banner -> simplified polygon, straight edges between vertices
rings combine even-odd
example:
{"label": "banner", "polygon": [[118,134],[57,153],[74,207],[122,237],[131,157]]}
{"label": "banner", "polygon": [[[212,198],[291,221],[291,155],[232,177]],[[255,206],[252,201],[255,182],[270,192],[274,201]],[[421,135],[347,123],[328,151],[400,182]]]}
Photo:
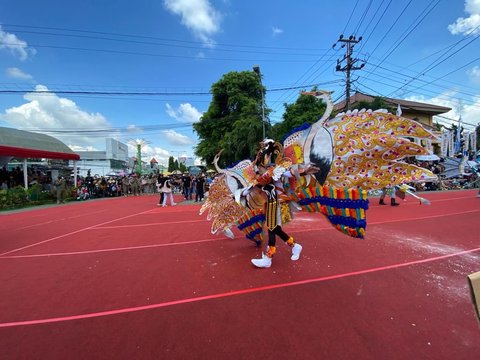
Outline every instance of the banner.
{"label": "banner", "polygon": [[448,134],[448,155],[449,157],[453,157],[454,153],[454,135],[453,131],[449,131]]}
{"label": "banner", "polygon": [[475,129],[470,135],[471,139],[470,137],[471,148],[473,152],[476,152],[477,146],[477,133]]}
{"label": "banner", "polygon": [[441,153],[442,157],[446,157],[448,154],[448,141],[449,137],[448,132],[444,131],[443,130],[441,137],[441,144],[440,142],[441,149]]}

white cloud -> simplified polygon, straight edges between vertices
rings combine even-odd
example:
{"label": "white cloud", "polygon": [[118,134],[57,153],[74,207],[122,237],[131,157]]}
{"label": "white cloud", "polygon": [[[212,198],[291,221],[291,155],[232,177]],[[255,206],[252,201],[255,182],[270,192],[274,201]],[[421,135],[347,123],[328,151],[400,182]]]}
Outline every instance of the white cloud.
{"label": "white cloud", "polygon": [[449,25],[448,29],[453,35],[460,34],[476,34],[480,33],[480,0],[465,0],[465,12],[471,16],[464,18],[458,18],[454,23]]}
{"label": "white cloud", "polygon": [[[472,131],[475,125],[479,122],[480,116],[480,95],[474,96],[471,104],[465,104],[457,100],[452,98],[457,94],[453,91],[449,91],[432,98],[426,98],[422,96],[417,96],[409,97],[405,100],[417,101],[435,105],[450,107],[452,110],[444,114],[441,114],[442,117],[435,116],[434,120],[439,123],[450,127],[452,123],[456,123],[461,114],[462,121],[465,123],[465,129],[468,131]],[[444,117],[450,118],[451,120],[445,119]]]}
{"label": "white cloud", "polygon": [[143,131],[143,129],[142,128],[137,126],[137,125],[132,124],[127,126],[127,132],[133,134],[138,133],[142,133]]}
{"label": "white cloud", "polygon": [[166,111],[169,116],[181,122],[191,123],[198,122],[203,114],[199,111],[189,103],[184,103],[180,105],[176,110],[171,105],[167,103],[166,106],[167,110]]}
{"label": "white cloud", "polygon": [[14,67],[10,68],[7,68],[6,71],[6,75],[11,78],[22,80],[33,80],[32,74],[31,76],[30,74],[23,72],[21,69]]}
{"label": "white cloud", "polygon": [[34,55],[37,51],[34,49],[29,47],[26,41],[21,40],[15,35],[2,30],[1,24],[0,26],[0,49],[6,49],[10,51],[14,56],[18,56],[22,61],[26,60],[30,55]]}
{"label": "white cloud", "polygon": [[279,35],[279,34],[283,33],[283,30],[279,28],[275,27],[272,27],[272,32],[273,36]]}
{"label": "white cloud", "polygon": [[471,78],[474,82],[476,82],[480,83],[480,67],[478,66],[474,66],[473,68],[467,71],[467,73]]}
{"label": "white cloud", "polygon": [[82,151],[98,151],[100,150],[95,147],[91,146],[85,146],[72,145],[68,146],[75,152]]}
{"label": "white cloud", "polygon": [[175,146],[187,146],[195,144],[195,140],[187,136],[181,134],[173,130],[163,130],[162,134],[164,138],[170,145]]}
{"label": "white cloud", "polygon": [[[167,165],[169,157],[172,156],[168,151],[160,147],[156,146],[151,146],[150,144],[146,144],[142,146],[141,151],[142,157],[142,161],[149,162],[154,157],[160,164]],[[137,147],[130,143],[127,143],[129,151],[129,156],[132,156],[136,157],[137,151]]]}
{"label": "white cloud", "polygon": [[212,47],[215,45],[215,41],[211,37],[220,30],[220,24],[222,17],[220,13],[211,5],[209,0],[164,0],[165,7],[171,12],[181,17],[181,23],[193,33],[196,38],[203,42],[205,46]]}
{"label": "white cloud", "polygon": [[95,137],[90,133],[83,135],[76,133],[75,135],[69,134],[60,134],[56,131],[64,129],[73,131],[99,129],[107,129],[111,127],[103,115],[99,113],[89,113],[79,108],[76,103],[68,99],[60,97],[53,93],[39,93],[39,91],[48,91],[47,87],[37,84],[35,92],[26,93],[23,98],[27,101],[25,104],[7,109],[4,114],[0,114],[0,121],[3,121],[16,128],[23,129],[40,129],[44,132],[52,131],[52,135],[72,147],[75,146],[97,148],[105,148],[105,141],[103,136]]}

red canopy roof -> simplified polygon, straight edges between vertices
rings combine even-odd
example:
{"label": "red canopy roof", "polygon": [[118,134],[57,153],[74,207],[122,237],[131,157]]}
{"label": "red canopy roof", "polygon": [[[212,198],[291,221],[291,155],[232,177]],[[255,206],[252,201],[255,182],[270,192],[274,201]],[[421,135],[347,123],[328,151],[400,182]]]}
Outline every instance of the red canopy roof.
{"label": "red canopy roof", "polygon": [[79,160],[80,156],[72,151],[69,147],[59,140],[53,137],[43,134],[10,128],[0,127],[0,156],[9,156],[23,158],[45,158],[52,159],[75,160]]}

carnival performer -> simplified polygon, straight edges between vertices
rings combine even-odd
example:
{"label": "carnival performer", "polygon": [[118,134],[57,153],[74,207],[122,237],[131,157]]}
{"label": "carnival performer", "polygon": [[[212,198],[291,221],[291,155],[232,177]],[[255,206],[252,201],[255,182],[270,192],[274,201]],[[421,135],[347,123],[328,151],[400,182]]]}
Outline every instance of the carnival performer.
{"label": "carnival performer", "polygon": [[265,206],[265,210],[266,224],[268,232],[268,244],[260,259],[251,259],[252,264],[260,268],[268,268],[271,266],[273,257],[276,252],[276,236],[280,237],[291,249],[291,260],[295,261],[299,259],[302,250],[302,246],[294,241],[293,237],[288,235],[282,228],[282,199],[285,195],[283,191],[283,178],[287,178],[292,176],[289,170],[285,167],[285,163],[271,161],[274,153],[279,157],[282,153],[282,148],[281,144],[271,139],[265,139],[262,143],[259,151],[253,163],[256,175],[253,186],[246,189],[242,190],[242,196],[246,197],[250,196],[254,197],[253,193],[261,190],[261,194],[266,197]]}
{"label": "carnival performer", "polygon": [[[200,209],[200,214],[207,212],[207,219],[211,221],[211,234],[222,233],[230,238],[234,238],[231,228],[235,226],[244,233],[246,238],[259,246],[264,243],[264,228],[267,227],[268,245],[261,259],[251,259],[255,266],[267,268],[271,266],[276,249],[276,235],[291,247],[293,260],[299,259],[302,248],[281,228],[297,210],[321,213],[339,231],[353,238],[365,238],[366,212],[368,208],[368,191],[388,187],[392,190],[412,182],[437,180],[436,176],[430,171],[401,161],[404,157],[426,154],[427,150],[406,138],[435,139],[434,135],[412,120],[391,114],[384,110],[356,110],[330,117],[333,106],[329,92],[304,93],[326,101],[328,108],[319,120],[311,125],[305,124],[293,130],[281,144],[267,138],[260,143],[261,148],[254,161],[245,159],[231,167],[222,169],[217,165],[222,150],[214,157],[213,164],[218,174],[210,187],[209,196]],[[423,205],[427,201],[414,195]]]}
{"label": "carnival performer", "polygon": [[386,202],[385,204],[384,200],[387,195],[391,198],[391,206],[399,206],[400,204],[396,202],[396,191],[395,187],[384,187],[383,189],[382,187],[382,192],[379,201],[379,205],[386,205]]}

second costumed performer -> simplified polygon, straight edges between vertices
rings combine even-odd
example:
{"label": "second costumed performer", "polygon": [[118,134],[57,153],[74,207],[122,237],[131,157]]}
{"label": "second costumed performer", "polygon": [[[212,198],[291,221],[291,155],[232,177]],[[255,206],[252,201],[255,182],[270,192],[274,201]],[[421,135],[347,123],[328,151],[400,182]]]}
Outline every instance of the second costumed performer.
{"label": "second costumed performer", "polygon": [[260,149],[253,164],[256,174],[254,185],[241,191],[241,197],[250,198],[247,202],[258,201],[265,200],[265,210],[266,224],[268,232],[268,246],[260,259],[252,259],[251,261],[256,267],[263,268],[269,268],[272,263],[272,259],[276,251],[276,236],[280,237],[291,249],[291,260],[298,260],[302,250],[302,246],[294,241],[293,237],[289,236],[282,228],[282,216],[281,205],[284,194],[283,189],[283,178],[292,176],[288,168],[291,163],[288,159],[277,158],[273,163],[273,156],[282,157],[282,148],[281,144],[271,139],[265,139],[262,143],[262,149]]}

